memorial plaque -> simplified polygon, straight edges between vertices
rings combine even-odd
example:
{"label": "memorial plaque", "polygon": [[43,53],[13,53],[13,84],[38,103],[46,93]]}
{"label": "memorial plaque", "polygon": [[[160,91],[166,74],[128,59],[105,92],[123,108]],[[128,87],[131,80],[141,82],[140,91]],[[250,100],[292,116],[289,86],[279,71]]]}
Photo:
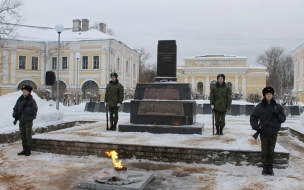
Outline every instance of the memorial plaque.
{"label": "memorial plaque", "polygon": [[183,103],[175,102],[163,102],[155,101],[153,102],[141,102],[139,106],[138,115],[150,115],[169,116],[184,116],[184,112]]}
{"label": "memorial plaque", "polygon": [[176,81],[176,66],[177,68],[176,59],[177,55],[176,50],[177,52],[176,41],[174,40],[159,40],[158,43],[157,63],[157,76],[155,80],[157,81],[158,80],[165,79],[169,81]]}
{"label": "memorial plaque", "polygon": [[143,99],[151,99],[168,100],[180,100],[180,98],[178,89],[174,89],[158,88],[146,88],[145,90]]}

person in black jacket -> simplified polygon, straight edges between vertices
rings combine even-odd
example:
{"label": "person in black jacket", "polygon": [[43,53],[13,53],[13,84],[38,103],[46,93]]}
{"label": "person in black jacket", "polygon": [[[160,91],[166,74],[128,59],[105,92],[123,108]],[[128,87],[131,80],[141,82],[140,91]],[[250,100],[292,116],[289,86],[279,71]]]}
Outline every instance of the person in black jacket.
{"label": "person in black jacket", "polygon": [[32,131],[33,121],[36,117],[38,109],[36,102],[31,95],[32,87],[28,85],[23,85],[22,88],[22,94],[18,99],[13,109],[13,116],[14,118],[19,120],[19,123],[20,137],[22,141],[22,145],[23,149],[22,151],[17,154],[19,155],[31,156],[32,135]]}
{"label": "person in black jacket", "polygon": [[285,122],[286,118],[284,111],[281,105],[276,103],[277,102],[273,99],[274,93],[274,89],[271,87],[265,87],[262,92],[264,97],[261,102],[255,108],[253,112],[250,117],[250,122],[252,129],[256,130],[260,132],[261,146],[261,160],[263,164],[263,169],[262,174],[265,175],[269,174],[273,176],[274,175],[273,171],[274,151],[277,139],[277,135],[279,130],[280,130],[281,124]]}

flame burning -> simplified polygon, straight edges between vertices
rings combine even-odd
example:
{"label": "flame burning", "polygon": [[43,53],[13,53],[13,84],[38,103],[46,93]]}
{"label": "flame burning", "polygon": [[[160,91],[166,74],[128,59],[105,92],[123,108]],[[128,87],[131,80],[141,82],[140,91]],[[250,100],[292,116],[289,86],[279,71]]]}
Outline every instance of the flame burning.
{"label": "flame burning", "polygon": [[115,168],[119,168],[119,169],[123,168],[122,163],[121,164],[122,160],[117,161],[119,162],[115,161],[118,159],[118,153],[114,150],[110,151],[106,151],[104,152],[108,155],[107,156],[111,157],[112,161],[113,164]]}

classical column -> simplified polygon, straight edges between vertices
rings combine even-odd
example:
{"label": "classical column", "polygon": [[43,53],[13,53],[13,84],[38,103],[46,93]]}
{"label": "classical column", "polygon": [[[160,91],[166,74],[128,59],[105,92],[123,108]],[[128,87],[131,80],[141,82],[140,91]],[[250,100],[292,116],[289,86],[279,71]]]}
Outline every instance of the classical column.
{"label": "classical column", "polygon": [[188,83],[188,76],[184,76],[184,83]]}
{"label": "classical column", "polygon": [[205,95],[206,93],[209,97],[210,93],[210,77],[209,76],[205,76],[206,86]]}
{"label": "classical column", "polygon": [[243,98],[244,98],[248,97],[246,95],[246,76],[242,76],[242,90]]}
{"label": "classical column", "polygon": [[16,52],[17,51],[13,50],[11,52],[11,71],[10,80],[10,84],[15,85],[16,73],[16,62],[17,64],[16,59]]}
{"label": "classical column", "polygon": [[[6,84],[7,86],[8,82],[8,50],[3,50],[3,63],[2,61],[3,65],[3,84]],[[18,60],[18,66],[19,64],[19,58]],[[19,70],[19,67],[18,68]]]}
{"label": "classical column", "polygon": [[104,50],[101,53],[101,57],[102,55],[101,60],[100,66],[101,68],[101,73],[100,82],[101,86],[105,86],[107,84],[106,77],[106,53],[107,53],[106,49],[102,49]]}
{"label": "classical column", "polygon": [[235,76],[235,85],[234,92],[237,93],[239,92],[238,85],[238,80],[239,76]]}
{"label": "classical column", "polygon": [[[76,52],[72,51],[70,53],[69,59],[70,59],[68,63],[69,72],[68,76],[69,74],[69,88],[74,88],[75,90],[76,86],[76,66],[74,66],[78,63],[74,62],[75,53]],[[60,61],[62,61],[61,59]]]}
{"label": "classical column", "polygon": [[193,93],[194,92],[196,92],[195,88],[196,90],[195,83],[195,76],[191,76],[192,80],[191,84],[192,84]]}

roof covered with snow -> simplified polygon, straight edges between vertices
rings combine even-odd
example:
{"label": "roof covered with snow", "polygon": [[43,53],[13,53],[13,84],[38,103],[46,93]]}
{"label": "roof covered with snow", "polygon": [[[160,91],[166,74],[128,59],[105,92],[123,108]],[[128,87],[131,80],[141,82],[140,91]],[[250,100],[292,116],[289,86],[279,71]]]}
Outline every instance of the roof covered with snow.
{"label": "roof covered with snow", "polygon": [[[49,41],[58,41],[58,34],[54,28],[47,27],[31,26],[23,25],[19,25],[15,27],[17,35],[13,38],[17,40],[32,41],[36,41],[40,42]],[[73,32],[71,28],[66,28],[60,35],[60,40],[63,41],[80,41],[101,40],[106,40],[113,39],[117,40],[115,37],[111,36],[91,27],[88,31],[85,31]]]}
{"label": "roof covered with snow", "polygon": [[248,58],[244,56],[240,56],[225,54],[202,54],[204,55],[199,55],[188,57],[184,57],[184,59],[200,59],[202,58],[207,59],[205,58],[210,59],[246,59]]}

